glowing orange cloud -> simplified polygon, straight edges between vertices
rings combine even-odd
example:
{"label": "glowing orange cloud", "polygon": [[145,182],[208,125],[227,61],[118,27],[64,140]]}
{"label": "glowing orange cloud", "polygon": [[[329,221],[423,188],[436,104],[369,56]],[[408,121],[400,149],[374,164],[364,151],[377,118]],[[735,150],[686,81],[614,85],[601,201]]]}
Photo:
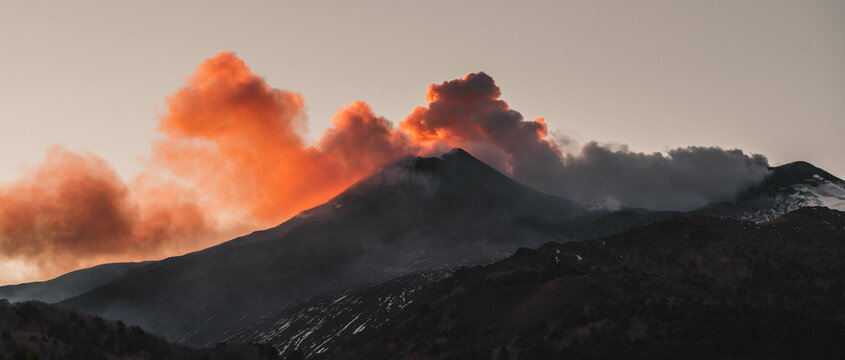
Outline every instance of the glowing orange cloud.
{"label": "glowing orange cloud", "polygon": [[339,111],[333,120],[334,127],[328,130],[316,146],[307,146],[300,133],[305,127],[304,101],[299,94],[272,88],[233,53],[223,52],[205,61],[184,87],[167,99],[168,112],[160,118],[160,131],[168,137],[155,143],[155,162],[162,164],[177,177],[188,180],[214,199],[220,206],[243,209],[262,222],[276,222],[325,201],[386,162],[409,151],[410,143],[405,136],[395,131],[387,120],[375,116],[367,104],[356,102]]}
{"label": "glowing orange cloud", "polygon": [[[5,258],[22,258],[37,265],[39,276],[53,275],[83,266],[90,266],[106,260],[134,260],[161,256],[171,253],[191,249],[211,231],[210,223],[198,206],[188,198],[189,193],[171,185],[161,186],[148,179],[138,179],[134,190],[120,179],[106,162],[92,154],[77,154],[57,147],[49,151],[44,161],[38,166],[29,170],[22,179],[0,186],[0,250]],[[145,188],[157,187],[156,194]]]}
{"label": "glowing orange cloud", "polygon": [[[354,102],[337,111],[330,128],[311,146],[301,136],[306,127],[304,101],[300,94],[273,88],[231,52],[222,52],[204,61],[182,87],[166,99],[167,111],[157,120],[160,135],[152,144],[153,154],[143,172],[130,182],[122,181],[104,160],[89,154],[72,153],[62,148],[51,149],[43,163],[29,170],[22,179],[0,186],[0,270],[36,264],[38,274],[26,275],[36,279],[107,261],[142,260],[196,250],[248,230],[273,225],[327,200],[388,162],[407,154],[427,154],[463,147],[485,162],[540,190],[588,202],[611,200],[621,203],[665,208],[699,205],[702,202],[728,198],[767,174],[765,158],[749,158],[740,152],[726,152],[715,148],[680,149],[666,157],[618,151],[591,143],[579,155],[565,154],[549,136],[544,119],[526,120],[499,97],[502,94],[490,75],[471,73],[462,78],[430,85],[426,94],[427,106],[417,108],[395,128],[363,102]],[[708,189],[700,179],[717,184],[705,176],[689,175],[690,164],[700,164],[704,172],[730,177],[714,170],[714,164],[729,164],[715,169],[741,169],[730,173],[737,179],[728,191]],[[21,274],[0,274],[0,283],[23,278]],[[660,183],[668,178],[680,185],[673,193]],[[645,181],[646,184],[630,190],[632,179]],[[692,197],[697,201],[680,203],[674,200]],[[654,175],[652,168],[670,169]],[[661,194],[671,194],[671,199],[660,198]]]}
{"label": "glowing orange cloud", "polygon": [[0,187],[0,247],[4,259],[38,264],[39,277],[52,276],[72,269],[105,261],[149,259],[208,246],[241,231],[276,224],[301,211],[324,202],[383,165],[406,154],[420,154],[461,145],[506,171],[513,171],[518,148],[528,142],[549,146],[544,121],[526,122],[498,98],[499,90],[487,74],[470,74],[462,79],[428,87],[429,108],[417,108],[397,129],[363,102],[355,102],[337,111],[331,126],[314,145],[308,145],[301,134],[306,127],[303,97],[297,93],[272,88],[231,52],[222,52],[204,61],[181,88],[165,100],[168,110],[159,117],[158,129],[162,136],[153,142],[153,157],[146,162],[146,170],[129,183],[123,182],[103,160],[91,154],[77,154],[58,147],[49,152],[44,162],[17,181]]}
{"label": "glowing orange cloud", "polygon": [[[400,156],[413,152],[410,138],[394,129],[388,120],[375,116],[367,104],[355,102],[339,110],[333,119],[333,127],[327,130],[315,147],[307,145],[299,133],[305,128],[304,101],[299,94],[272,88],[232,53],[223,52],[203,62],[184,87],[165,100],[169,110],[159,118],[160,138],[153,143],[154,154],[144,172],[127,184],[101,159],[91,154],[76,154],[61,148],[51,149],[44,162],[17,181],[0,186],[0,261],[22,260],[37,264],[39,278],[106,261],[149,259],[201,248],[226,239],[236,233],[278,223],[301,211],[324,202],[375,169]],[[0,274],[0,282],[21,277]]]}

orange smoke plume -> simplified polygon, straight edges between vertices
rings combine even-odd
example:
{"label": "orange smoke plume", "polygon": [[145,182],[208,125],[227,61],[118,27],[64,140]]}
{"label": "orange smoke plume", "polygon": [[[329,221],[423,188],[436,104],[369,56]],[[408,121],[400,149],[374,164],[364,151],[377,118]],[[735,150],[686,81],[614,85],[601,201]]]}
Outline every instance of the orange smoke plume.
{"label": "orange smoke plume", "polygon": [[416,108],[397,131],[387,119],[376,116],[367,104],[357,101],[339,110],[332,120],[333,126],[312,146],[301,137],[307,125],[302,95],[273,88],[232,53],[223,52],[203,62],[182,88],[166,99],[167,111],[160,116],[158,128],[162,136],[153,142],[153,156],[146,164],[146,170],[129,183],[123,182],[103,160],[89,154],[76,154],[58,147],[50,151],[43,163],[15,182],[0,186],[0,248],[3,259],[37,264],[39,278],[106,261],[148,259],[200,248],[224,240],[236,232],[276,224],[295,214],[325,201],[386,163],[409,153],[421,154],[457,146],[464,147],[509,173],[519,173],[519,164],[525,162],[524,148],[547,152],[560,159],[560,151],[548,138],[543,120],[527,121],[501,101],[499,89],[486,73],[470,74],[464,78],[428,87],[428,108]]}
{"label": "orange smoke plume", "polygon": [[160,118],[160,129],[167,137],[154,145],[156,163],[163,164],[171,173],[196,185],[202,192],[211,196],[218,206],[243,210],[262,223],[277,222],[327,200],[386,162],[411,150],[407,137],[395,131],[387,120],[374,115],[368,105],[358,101],[339,111],[333,119],[334,127],[326,131],[318,146],[307,146],[300,133],[305,127],[304,101],[299,94],[271,88],[262,78],[251,72],[249,67],[232,53],[222,52],[204,62],[184,87],[167,99],[169,111]]}
{"label": "orange smoke plume", "polygon": [[[202,63],[184,87],[166,99],[168,111],[159,118],[159,130],[163,136],[153,142],[153,155],[144,172],[129,183],[124,183],[103,160],[89,154],[76,154],[60,148],[51,149],[44,162],[18,181],[0,186],[0,260],[6,268],[14,261],[37,265],[37,273],[28,276],[40,278],[107,261],[148,259],[201,248],[226,239],[237,232],[275,224],[301,211],[324,202],[367,174],[395,158],[414,151],[410,139],[384,118],[375,116],[367,103],[355,102],[338,111],[332,125],[314,147],[307,145],[300,134],[305,128],[304,101],[299,94],[272,88],[231,52],[223,52]],[[22,277],[0,274],[0,283]]]}
{"label": "orange smoke plume", "polygon": [[509,173],[515,172],[521,146],[531,142],[533,148],[545,147],[560,156],[547,137],[543,119],[528,123],[498,98],[500,93],[490,77],[481,73],[428,88],[428,108],[417,108],[396,130],[387,119],[376,116],[367,104],[357,101],[339,110],[316,145],[308,145],[301,134],[307,126],[302,95],[273,88],[232,53],[223,52],[203,62],[182,88],[166,99],[167,111],[159,117],[160,138],[156,139],[145,171],[127,184],[101,159],[89,154],[76,154],[58,147],[50,151],[44,162],[17,181],[0,187],[0,247],[4,259],[37,264],[39,278],[106,261],[149,259],[204,247],[227,238],[238,231],[275,224],[303,210],[322,203],[391,160],[409,153],[424,153],[456,146],[465,147]]}
{"label": "orange smoke plume", "polygon": [[[57,146],[49,151],[44,161],[37,167],[28,170],[23,178],[0,187],[0,251],[6,259],[23,259],[38,266],[37,277],[52,276],[75,268],[94,265],[104,261],[134,260],[162,256],[166,254],[191,249],[211,231],[203,212],[179,188],[154,186],[160,188],[157,194],[144,189],[153,185],[151,181],[139,178],[134,190],[120,179],[107,163],[94,155],[73,153]],[[14,278],[16,274],[0,275],[0,282],[6,277]]]}
{"label": "orange smoke plume", "polygon": [[[301,137],[307,126],[303,98],[300,94],[272,88],[233,53],[223,52],[204,61],[183,87],[166,99],[167,111],[158,118],[161,136],[152,143],[153,153],[143,173],[127,184],[101,158],[88,154],[76,154],[58,147],[49,151],[45,161],[14,182],[0,185],[0,283],[58,275],[66,271],[103,262],[149,259],[202,248],[256,227],[274,225],[303,210],[321,204],[386,163],[406,154],[426,155],[460,146],[489,164],[539,190],[586,202],[601,203],[609,199],[627,205],[674,209],[697,206],[712,200],[723,201],[767,174],[766,158],[713,148],[677,149],[667,157],[619,151],[589,143],[577,155],[567,154],[550,138],[544,119],[526,120],[499,97],[502,93],[491,77],[483,73],[471,73],[460,79],[430,85],[426,94],[427,106],[417,108],[395,129],[389,121],[375,115],[367,104],[357,101],[337,111],[331,126],[313,146]],[[720,183],[690,169],[722,179],[731,178],[735,186],[712,189],[706,185]],[[8,270],[22,267],[35,268],[33,274],[9,274]],[[674,190],[667,191],[665,183],[675,184]]]}

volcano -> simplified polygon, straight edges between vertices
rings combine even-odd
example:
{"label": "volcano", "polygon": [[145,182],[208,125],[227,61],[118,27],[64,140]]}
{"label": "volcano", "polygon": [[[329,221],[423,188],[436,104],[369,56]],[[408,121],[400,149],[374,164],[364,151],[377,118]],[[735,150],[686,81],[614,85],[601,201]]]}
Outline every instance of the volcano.
{"label": "volcano", "polygon": [[505,257],[519,247],[534,246],[550,241],[566,241],[615,232],[666,215],[640,210],[613,211],[589,210],[578,203],[538,192],[507,177],[460,149],[455,149],[439,157],[408,157],[391,164],[351,187],[325,204],[303,212],[277,227],[253,233],[201,251],[148,264],[87,293],[62,301],[60,306],[140,325],[171,340],[194,345],[214,343],[236,330],[260,321],[269,315],[316,297],[350,288],[373,285],[402,276],[489,262]]}

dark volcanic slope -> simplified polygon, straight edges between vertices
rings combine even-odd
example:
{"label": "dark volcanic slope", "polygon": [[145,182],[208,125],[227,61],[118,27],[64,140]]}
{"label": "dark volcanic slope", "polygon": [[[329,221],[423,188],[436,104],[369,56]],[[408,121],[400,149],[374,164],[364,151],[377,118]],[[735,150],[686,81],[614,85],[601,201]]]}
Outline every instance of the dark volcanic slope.
{"label": "dark volcanic slope", "polygon": [[765,224],[692,216],[681,216],[602,239],[562,244],[552,242],[535,250],[521,249],[510,258],[491,265],[464,269],[436,285],[385,327],[355,335],[348,342],[323,354],[324,358],[339,359],[403,358],[426,359],[539,359],[554,358],[595,359],[743,359],[841,359],[845,344],[845,213],[824,208],[805,208]]}
{"label": "dark volcanic slope", "polygon": [[137,263],[111,263],[71,272],[50,280],[5,286],[0,287],[0,299],[5,298],[11,302],[34,300],[50,303],[56,302],[79,295],[104,285],[134,269],[141,267],[150,262],[139,262]]}
{"label": "dark volcanic slope", "polygon": [[0,359],[74,359],[85,360],[108,359],[199,359],[207,360],[218,359],[278,359],[276,351],[272,347],[266,346],[236,344],[220,345],[213,349],[192,349],[179,345],[170,344],[161,337],[147,333],[137,326],[127,326],[122,323],[72,312],[39,302],[24,302],[11,305],[6,300],[0,300]]}
{"label": "dark volcanic slope", "polygon": [[551,240],[562,241],[602,233],[607,234],[653,218],[649,212],[624,211],[609,215],[603,211],[589,212],[573,202],[540,193],[510,179],[457,148],[439,158],[408,158],[385,168],[380,172],[357,184],[327,203],[305,212],[275,228],[251,234],[202,251],[153,263],[103,287],[60,303],[65,307],[141,325],[172,340],[201,345],[219,340],[222,334],[255,323],[263,316],[319,294],[416,272],[448,268],[463,264],[482,263],[505,257],[521,246],[536,246]]}

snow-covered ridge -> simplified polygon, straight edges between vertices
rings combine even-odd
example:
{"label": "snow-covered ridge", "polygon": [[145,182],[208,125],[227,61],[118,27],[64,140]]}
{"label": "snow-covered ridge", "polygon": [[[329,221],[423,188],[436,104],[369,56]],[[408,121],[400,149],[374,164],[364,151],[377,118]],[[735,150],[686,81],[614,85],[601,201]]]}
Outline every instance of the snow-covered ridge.
{"label": "snow-covered ridge", "polygon": [[[845,182],[829,174],[809,172],[795,178],[795,174],[783,174],[780,179],[774,179],[753,190],[743,198],[733,203],[712,206],[701,211],[703,214],[756,222],[764,222],[772,220],[803,207],[820,206],[845,212]],[[782,179],[788,176],[794,176],[787,182]]]}
{"label": "snow-covered ridge", "polygon": [[792,200],[804,206],[821,206],[842,211],[845,211],[845,184],[839,183],[834,183],[815,173],[812,179],[813,181],[803,184],[797,184],[792,187],[795,193],[791,194]]}

